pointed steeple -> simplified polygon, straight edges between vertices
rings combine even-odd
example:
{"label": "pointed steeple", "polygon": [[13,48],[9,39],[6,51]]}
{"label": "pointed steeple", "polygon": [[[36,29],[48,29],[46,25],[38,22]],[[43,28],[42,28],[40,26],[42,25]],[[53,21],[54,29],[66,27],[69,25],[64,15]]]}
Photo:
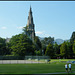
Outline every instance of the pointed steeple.
{"label": "pointed steeple", "polygon": [[32,14],[31,5],[30,7],[28,19],[27,25],[33,24],[33,18]]}
{"label": "pointed steeple", "polygon": [[31,8],[31,4],[30,7],[30,11],[28,11],[32,13]]}
{"label": "pointed steeple", "polygon": [[35,31],[34,26],[32,13],[31,6],[30,7],[29,13],[28,17],[27,28],[28,33],[27,34],[34,43]]}

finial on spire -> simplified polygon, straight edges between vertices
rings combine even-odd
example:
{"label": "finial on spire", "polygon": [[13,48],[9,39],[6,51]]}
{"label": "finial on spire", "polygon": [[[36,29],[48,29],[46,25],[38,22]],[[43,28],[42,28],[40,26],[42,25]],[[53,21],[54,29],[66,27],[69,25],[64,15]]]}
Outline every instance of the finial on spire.
{"label": "finial on spire", "polygon": [[31,4],[30,7],[30,12],[32,12],[31,9]]}
{"label": "finial on spire", "polygon": [[30,7],[31,9],[31,4]]}

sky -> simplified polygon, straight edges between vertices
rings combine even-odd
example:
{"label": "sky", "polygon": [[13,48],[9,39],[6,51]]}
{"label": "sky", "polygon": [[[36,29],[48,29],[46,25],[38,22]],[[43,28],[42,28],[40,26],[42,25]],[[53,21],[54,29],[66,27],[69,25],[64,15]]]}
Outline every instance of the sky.
{"label": "sky", "polygon": [[43,37],[54,37],[54,39],[58,39],[59,38],[65,40],[70,39],[72,34],[75,30],[75,1],[0,1],[0,37],[5,38],[11,38],[11,37],[19,34],[23,32],[22,28],[26,26],[28,18],[28,17],[30,6],[31,4],[33,19],[35,26],[35,30],[36,36]]}

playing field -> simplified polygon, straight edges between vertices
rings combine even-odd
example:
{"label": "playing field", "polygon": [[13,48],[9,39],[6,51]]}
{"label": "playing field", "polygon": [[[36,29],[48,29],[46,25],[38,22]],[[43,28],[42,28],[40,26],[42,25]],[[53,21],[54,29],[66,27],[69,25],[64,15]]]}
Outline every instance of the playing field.
{"label": "playing field", "polygon": [[[49,63],[51,64],[46,63],[40,64],[42,63],[38,64],[40,63],[32,64],[0,64],[0,74],[41,74],[48,73],[52,73],[65,72],[65,68],[64,67],[65,63],[58,62],[60,63],[56,62],[54,63]],[[72,71],[75,71],[75,64],[72,64]]]}

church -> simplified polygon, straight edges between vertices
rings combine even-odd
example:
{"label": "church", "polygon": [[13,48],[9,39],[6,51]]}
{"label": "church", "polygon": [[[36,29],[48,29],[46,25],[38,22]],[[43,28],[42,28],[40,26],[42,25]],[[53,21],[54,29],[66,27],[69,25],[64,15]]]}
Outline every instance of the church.
{"label": "church", "polygon": [[34,42],[35,34],[35,25],[34,25],[32,13],[31,6],[30,7],[28,18],[27,25],[26,24],[27,29],[27,33],[26,33],[29,38]]}

